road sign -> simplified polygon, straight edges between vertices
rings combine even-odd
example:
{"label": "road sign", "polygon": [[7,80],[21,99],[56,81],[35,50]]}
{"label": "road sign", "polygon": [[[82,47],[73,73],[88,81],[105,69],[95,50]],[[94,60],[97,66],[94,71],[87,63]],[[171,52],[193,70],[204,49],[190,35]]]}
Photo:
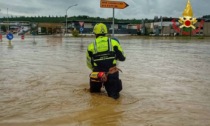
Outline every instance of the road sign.
{"label": "road sign", "polygon": [[80,32],[81,32],[85,29],[83,27],[80,27]]}
{"label": "road sign", "polygon": [[21,39],[24,40],[24,35],[25,34],[21,35]]}
{"label": "road sign", "polygon": [[7,36],[6,36],[8,40],[12,40],[13,38],[13,34],[12,33],[8,33]]}
{"label": "road sign", "polygon": [[79,22],[80,26],[83,27],[84,26],[84,22]]}
{"label": "road sign", "polygon": [[100,3],[100,7],[103,8],[112,8],[123,9],[127,7],[128,6],[130,6],[128,4],[122,1],[109,1],[101,0]]}

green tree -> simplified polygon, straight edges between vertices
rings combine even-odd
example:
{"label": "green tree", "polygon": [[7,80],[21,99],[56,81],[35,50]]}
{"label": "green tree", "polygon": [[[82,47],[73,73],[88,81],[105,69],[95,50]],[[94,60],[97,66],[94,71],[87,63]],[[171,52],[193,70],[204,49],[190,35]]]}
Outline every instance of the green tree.
{"label": "green tree", "polygon": [[72,31],[72,36],[77,37],[79,36],[79,31],[75,29]]}
{"label": "green tree", "polygon": [[3,32],[6,32],[6,28],[7,29],[5,25],[2,25],[1,28]]}

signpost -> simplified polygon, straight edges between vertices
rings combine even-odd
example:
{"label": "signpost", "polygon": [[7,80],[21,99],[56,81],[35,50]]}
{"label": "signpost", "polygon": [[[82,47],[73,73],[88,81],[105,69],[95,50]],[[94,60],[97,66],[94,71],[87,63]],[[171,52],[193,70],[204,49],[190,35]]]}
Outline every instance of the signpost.
{"label": "signpost", "polygon": [[100,7],[103,8],[113,8],[113,22],[112,26],[113,24],[112,29],[112,35],[114,38],[114,20],[115,16],[114,18],[115,13],[114,15],[114,11],[115,7],[117,9],[123,9],[129,6],[128,4],[122,1],[111,1],[101,0],[100,3]]}
{"label": "signpost", "polygon": [[12,33],[8,33],[7,36],[6,36],[9,41],[11,41],[13,38],[13,34]]}
{"label": "signpost", "polygon": [[9,46],[11,46],[11,41],[13,38],[13,34],[12,33],[8,33],[6,36],[9,41]]}
{"label": "signpost", "polygon": [[[80,33],[82,34],[84,30],[84,22],[82,21],[79,22],[80,26]],[[81,44],[82,46],[83,39],[83,35],[81,35]]]}
{"label": "signpost", "polygon": [[84,29],[84,22],[79,22],[80,26],[80,33],[82,33]]}
{"label": "signpost", "polygon": [[109,1],[101,0],[100,5],[101,8],[112,8],[123,9],[127,7],[128,6],[130,6],[126,3],[121,1]]}

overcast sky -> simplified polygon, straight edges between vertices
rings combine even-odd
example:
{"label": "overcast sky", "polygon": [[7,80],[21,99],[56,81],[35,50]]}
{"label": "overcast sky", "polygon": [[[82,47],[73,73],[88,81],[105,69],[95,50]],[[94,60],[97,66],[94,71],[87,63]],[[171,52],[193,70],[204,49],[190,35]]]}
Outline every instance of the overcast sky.
{"label": "overcast sky", "polygon": [[[105,18],[112,17],[112,9],[108,8],[100,8],[100,0],[0,0],[0,17],[7,17],[7,11],[9,16],[50,16],[64,16],[68,7],[75,4],[79,5],[69,8],[67,12],[68,17],[74,16],[85,15],[92,17],[100,17]],[[140,19],[145,18],[152,19],[156,16],[177,17],[181,17],[186,5],[187,0],[119,0],[126,2],[129,6],[124,9],[115,9],[115,18],[122,19]],[[204,15],[210,15],[210,0],[190,0],[194,13],[194,17],[200,17]]]}

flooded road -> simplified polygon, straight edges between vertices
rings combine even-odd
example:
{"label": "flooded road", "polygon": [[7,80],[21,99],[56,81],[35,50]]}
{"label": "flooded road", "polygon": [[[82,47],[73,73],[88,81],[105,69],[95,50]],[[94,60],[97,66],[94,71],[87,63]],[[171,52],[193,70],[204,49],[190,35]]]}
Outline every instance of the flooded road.
{"label": "flooded road", "polygon": [[128,39],[124,38],[119,38],[127,58],[125,62],[121,62],[117,65],[124,72],[120,74],[123,84],[123,88],[120,99],[117,100],[107,97],[105,90],[99,94],[91,94],[87,91],[89,87],[88,83],[89,79],[88,76],[91,71],[86,66],[86,59],[85,55],[87,46],[94,38],[73,38],[47,37],[41,36],[36,38],[34,43],[33,37],[26,37],[24,41],[16,37],[12,42],[12,47],[9,47],[6,39],[0,43],[0,126],[97,126],[210,126],[210,44],[209,40],[203,39],[158,39],[132,38]]}

